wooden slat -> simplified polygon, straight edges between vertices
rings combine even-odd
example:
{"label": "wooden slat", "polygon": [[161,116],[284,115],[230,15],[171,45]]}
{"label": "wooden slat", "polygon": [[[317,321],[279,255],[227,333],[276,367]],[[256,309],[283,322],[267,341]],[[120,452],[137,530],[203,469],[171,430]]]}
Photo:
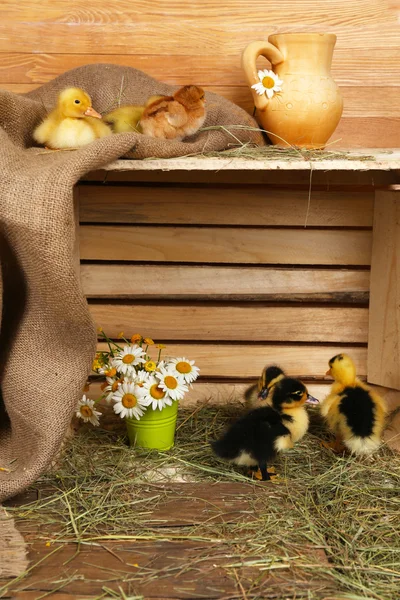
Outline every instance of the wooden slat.
{"label": "wooden slat", "polygon": [[[329,26],[329,32],[340,35],[340,46],[336,49],[335,64],[340,51],[348,62],[354,65],[351,50],[358,48],[371,48],[371,62],[376,52],[384,48],[397,48],[399,36],[395,12],[379,25],[363,20],[363,10],[354,19],[361,27],[344,23],[348,17],[341,4],[340,15],[330,13],[331,19],[321,18],[318,11],[296,9],[291,23],[280,6],[276,8],[277,21],[269,21],[271,25],[265,22],[265,7],[261,18],[257,19],[253,10],[247,10],[247,19],[233,14],[227,21],[221,18],[219,7],[214,4],[214,20],[209,17],[200,20],[197,15],[190,19],[173,17],[166,9],[157,17],[154,13],[146,19],[139,11],[131,22],[111,22],[101,17],[75,17],[74,35],[71,34],[71,22],[60,22],[53,19],[43,20],[43,10],[32,11],[30,20],[3,19],[0,24],[0,52],[8,53],[11,47],[14,52],[26,52],[28,39],[30,51],[38,53],[81,53],[94,54],[101,49],[104,54],[155,54],[155,48],[158,54],[167,57],[174,55],[214,56],[228,54],[238,57],[243,49],[251,40],[264,39],[271,33],[297,31],[306,25],[308,31],[321,31],[321,21],[325,30]],[[383,59],[381,65],[382,78],[386,77],[386,64]],[[268,19],[271,19],[270,12],[268,7]],[[314,14],[317,21],[312,22]],[[2,4],[3,15],[5,10]]]}
{"label": "wooden slat", "polygon": [[374,192],[340,192],[312,191],[309,203],[309,193],[305,190],[294,193],[288,190],[272,190],[264,186],[173,186],[156,187],[142,186],[128,187],[86,186],[80,185],[78,189],[80,202],[80,222],[154,224],[238,225],[299,226],[319,226],[327,227],[334,226],[361,227],[372,226]]}
{"label": "wooden slat", "polygon": [[134,6],[127,0],[114,0],[112,5],[105,4],[98,8],[96,4],[89,10],[84,0],[75,0],[73,5],[65,0],[55,0],[44,9],[43,4],[40,0],[31,0],[29,4],[12,2],[14,0],[3,0],[2,6],[9,21],[37,21],[46,16],[49,22],[67,22],[77,24],[89,21],[98,24],[114,23],[118,24],[137,23],[139,19],[143,21],[151,21],[155,25],[166,16],[175,21],[183,18],[189,22],[193,21],[215,23],[219,25],[233,20],[239,24],[256,26],[261,18],[263,27],[256,29],[265,35],[266,17],[273,23],[277,24],[303,20],[307,25],[336,22],[342,25],[344,23],[353,27],[364,25],[394,21],[396,16],[394,4],[384,0],[378,4],[373,0],[352,0],[351,5],[345,4],[340,0],[327,0],[313,13],[306,16],[294,11],[295,7],[292,2],[285,0],[280,8],[271,5],[266,16],[264,0],[253,0],[252,11],[235,0],[226,0],[223,5],[216,7],[214,0],[204,0],[190,4],[160,0],[155,4],[149,0],[138,0]]}
{"label": "wooden slat", "polygon": [[[211,405],[225,405],[233,403],[244,403],[245,393],[248,388],[257,382],[253,379],[246,382],[233,382],[225,383],[204,381],[203,375],[197,380],[193,386],[186,394],[183,401],[180,405],[182,409],[189,409],[193,407],[197,404],[209,403]],[[325,382],[309,382],[305,381],[308,391],[317,399],[322,400],[329,392],[332,381],[327,379]],[[92,399],[98,399],[103,393],[101,387],[103,380],[100,378],[91,382],[87,396]]]}
{"label": "wooden slat", "polygon": [[[185,395],[184,400],[180,405],[183,410],[190,409],[195,406],[206,403],[213,405],[225,405],[235,403],[245,403],[245,392],[257,383],[257,379],[250,379],[247,381],[233,382],[235,381],[223,382],[208,381],[202,374],[199,379],[194,383],[192,388]],[[315,381],[302,378],[310,394],[322,401],[330,391],[333,380],[329,377],[325,377],[323,381]],[[372,386],[374,390],[385,399],[390,411],[396,409],[400,404],[400,392],[377,386]],[[99,378],[91,382],[88,395],[91,399],[98,399],[103,393],[101,386],[104,378]],[[389,429],[391,439],[398,434],[398,448],[400,451],[400,413],[397,420],[394,418]],[[291,377],[292,373],[288,372]],[[387,438],[389,438],[389,432]]]}
{"label": "wooden slat", "polygon": [[[122,55],[70,54],[4,53],[0,67],[0,86],[12,90],[13,85],[24,84],[32,86],[27,91],[60,75],[67,70],[88,64],[94,64],[99,62],[137,68],[158,79],[174,85],[182,85],[188,83],[188,79],[210,91],[223,95],[250,111],[254,108],[252,98],[239,62],[236,57],[223,55],[218,57],[217,65],[213,57],[206,56],[199,60],[192,56],[170,56],[167,73],[162,60],[158,55]],[[335,51],[333,76],[340,87],[344,100],[344,116],[398,116],[398,109],[395,100],[398,94],[396,87],[400,85],[400,79],[396,64],[399,59],[399,50],[394,48],[389,50],[377,50],[371,55],[371,50],[363,49],[352,50],[351,59],[339,50]],[[376,77],[376,73],[381,71],[382,64],[386,66],[385,80]],[[392,67],[391,72],[386,71]]]}
{"label": "wooden slat", "polygon": [[[254,344],[223,344],[169,343],[162,356],[185,357],[196,361],[196,365],[201,369],[201,376],[207,378],[213,377],[222,378],[258,378],[266,364],[279,364],[293,376],[308,379],[312,378],[323,379],[327,370],[329,360],[335,355],[341,352],[346,352],[352,356],[356,364],[358,375],[365,377],[366,371],[367,351],[366,347],[336,345]],[[101,342],[97,345],[99,350],[107,350],[108,346]],[[152,327],[148,332],[142,330],[143,335],[152,335]],[[104,328],[107,333],[107,328],[105,324]]]}
{"label": "wooden slat", "polygon": [[[37,84],[46,82],[58,76],[67,70],[88,64],[105,63],[137,68],[156,78],[171,84],[184,85],[190,80],[208,88],[221,87],[231,87],[248,90],[245,79],[237,54],[229,55],[220,51],[217,60],[214,54],[205,55],[200,57],[190,53],[177,56],[171,53],[168,59],[168,69],[165,68],[165,57],[153,51],[148,53],[131,52],[135,50],[135,45],[131,45],[130,52],[103,54],[92,53],[62,53],[61,48],[53,50],[51,54],[31,53],[30,40],[23,50],[10,52],[10,46],[3,53],[0,68],[0,82],[5,84],[22,83]],[[357,91],[362,94],[361,98],[367,98],[368,92],[373,106],[380,100],[385,104],[384,91],[400,84],[400,77],[397,67],[399,52],[398,47],[386,48],[375,48],[374,52],[367,46],[350,50],[337,46],[334,52],[332,75],[340,87],[346,100],[350,99],[346,95]],[[268,64],[260,61],[260,67]],[[250,36],[239,52],[250,40]],[[357,39],[356,32],[353,39]],[[249,100],[251,95],[248,91]]]}
{"label": "wooden slat", "polygon": [[[357,118],[343,117],[339,123],[337,128],[330,139],[330,143],[334,141],[343,147],[354,148],[373,148],[382,143],[382,147],[387,148],[397,148],[400,144],[400,118],[372,117]],[[380,135],[384,136],[381,141]]]}
{"label": "wooden slat", "polygon": [[371,270],[371,298],[368,364],[368,380],[372,383],[400,390],[400,292],[399,288],[400,276],[400,190],[391,192],[377,191],[376,199],[373,234],[373,246]]}
{"label": "wooden slat", "polygon": [[[93,543],[83,542],[76,552],[76,542],[57,541],[61,533],[41,529],[38,525],[21,525],[22,532],[29,540],[29,557],[30,567],[23,581],[0,578],[0,588],[5,590],[2,596],[19,600],[47,597],[59,600],[108,597],[137,598],[164,600],[239,598],[237,581],[241,581],[241,590],[254,596],[255,589],[259,597],[272,599],[283,593],[285,598],[297,596],[310,597],[317,591],[331,595],[335,588],[331,577],[318,574],[310,577],[298,559],[299,552],[305,564],[319,564],[328,569],[327,557],[321,545],[306,545],[288,554],[285,548],[274,548],[274,554],[285,558],[277,563],[285,568],[284,577],[266,561],[266,569],[259,569],[265,557],[265,548],[254,548],[251,536],[247,535],[237,552],[228,536],[218,535],[218,529],[237,532],[229,524],[250,522],[249,528],[257,526],[261,514],[268,510],[278,513],[283,510],[290,511],[292,503],[277,486],[256,486],[250,482],[215,482],[206,484],[202,482],[152,482],[150,477],[158,472],[148,472],[149,483],[140,485],[137,480],[126,484],[127,493],[132,499],[135,522],[112,529],[106,521],[91,536],[98,542]],[[72,505],[70,518],[79,523],[79,507]],[[62,497],[54,488],[49,494]],[[45,546],[49,536],[52,547]],[[153,533],[142,532],[146,526]],[[237,565],[233,574],[232,563]]]}
{"label": "wooden slat", "polygon": [[280,306],[257,304],[214,305],[174,304],[125,304],[90,304],[91,315],[97,324],[107,330],[109,336],[116,338],[121,331],[133,333],[137,330],[152,331],[152,337],[165,340],[197,340],[252,341],[285,342],[294,341],[307,342],[366,343],[368,335],[368,312],[367,308],[330,307]]}
{"label": "wooden slat", "polygon": [[90,298],[131,298],[198,299],[286,300],[343,301],[364,301],[368,298],[369,284],[369,272],[365,270],[299,269],[279,269],[256,267],[244,267],[145,265],[81,264],[81,278],[85,295]]}
{"label": "wooden slat", "polygon": [[[184,183],[192,185],[196,183],[214,185],[226,184],[249,185],[260,184],[290,189],[296,192],[299,188],[308,190],[310,185],[310,171],[296,170],[295,177],[288,178],[288,173],[280,170],[248,170],[244,171],[224,168],[211,170],[195,169],[168,169],[166,164],[163,169],[124,170],[104,169],[90,172],[82,177],[82,181],[89,182],[129,184],[143,183],[144,182],[153,184],[168,183]],[[368,170],[344,170],[340,167],[334,170],[313,170],[312,179],[312,189],[317,190],[317,186],[328,191],[350,188],[355,191],[360,190],[369,191],[373,190],[375,186],[395,184],[398,177],[395,171],[389,168],[384,170],[380,167],[371,170],[369,165]],[[371,148],[371,154],[376,152]],[[169,163],[174,160],[170,158]]]}
{"label": "wooden slat", "polygon": [[115,226],[80,226],[80,249],[81,259],[91,260],[146,261],[216,263],[293,264],[345,265],[366,265],[370,264],[371,248],[371,231],[301,230],[215,228]]}

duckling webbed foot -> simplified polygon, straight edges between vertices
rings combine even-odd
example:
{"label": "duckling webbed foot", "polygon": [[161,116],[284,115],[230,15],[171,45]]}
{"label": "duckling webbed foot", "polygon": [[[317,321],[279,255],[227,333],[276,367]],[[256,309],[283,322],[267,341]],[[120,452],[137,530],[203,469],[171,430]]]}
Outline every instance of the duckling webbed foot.
{"label": "duckling webbed foot", "polygon": [[268,467],[264,465],[257,466],[251,467],[250,466],[248,474],[251,478],[260,481],[275,481],[277,478],[276,472],[274,467]]}
{"label": "duckling webbed foot", "polygon": [[320,442],[321,446],[327,449],[331,450],[336,453],[341,454],[346,450],[345,446],[343,444],[341,439],[337,437],[336,439],[330,442],[326,441],[322,441]]}

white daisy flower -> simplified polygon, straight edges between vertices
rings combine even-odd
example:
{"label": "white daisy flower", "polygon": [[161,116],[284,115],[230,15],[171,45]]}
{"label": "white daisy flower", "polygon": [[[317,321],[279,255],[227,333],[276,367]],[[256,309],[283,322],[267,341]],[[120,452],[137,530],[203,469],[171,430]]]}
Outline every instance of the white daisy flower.
{"label": "white daisy flower", "polygon": [[109,364],[106,364],[104,365],[98,369],[98,373],[107,377],[112,377],[116,375],[116,369],[113,365]]}
{"label": "white daisy flower", "polygon": [[134,382],[141,387],[143,387],[144,383],[148,381],[148,379],[152,376],[151,373],[147,372],[146,371],[142,369],[138,371],[133,379]]}
{"label": "white daisy flower", "polygon": [[266,69],[258,71],[259,82],[250,87],[255,90],[258,95],[266,94],[269,99],[272,98],[275,93],[282,91],[282,87],[283,81],[271,70]]}
{"label": "white daisy flower", "polygon": [[185,384],[183,378],[179,375],[174,375],[171,369],[167,369],[163,367],[159,370],[161,371],[155,375],[159,381],[159,387],[166,392],[174,400],[178,400],[183,398],[185,393],[188,391],[188,387]]}
{"label": "white daisy flower", "polygon": [[114,394],[122,383],[124,379],[117,379],[110,377],[106,377],[106,380],[107,384],[103,389],[103,393],[106,394],[105,399],[108,402],[110,402]]}
{"label": "white daisy flower", "polygon": [[160,382],[154,375],[150,375],[147,380],[143,385],[143,389],[145,393],[143,400],[147,406],[151,405],[153,410],[157,409],[162,410],[166,405],[172,406],[172,400],[167,392],[160,387]]}
{"label": "white daisy flower", "polygon": [[125,375],[132,375],[136,373],[135,366],[146,362],[143,357],[145,353],[139,345],[133,344],[135,345],[125,346],[123,350],[114,357],[112,361],[112,365],[121,373]]}
{"label": "white daisy flower", "polygon": [[117,391],[113,394],[112,398],[115,403],[113,407],[115,413],[120,415],[121,419],[126,417],[131,418],[135,417],[138,421],[144,413],[143,409],[147,406],[143,401],[144,392],[142,388],[134,383],[126,381],[124,381],[119,387]]}
{"label": "white daisy flower", "polygon": [[76,417],[83,419],[84,422],[90,422],[92,425],[97,426],[99,425],[99,416],[101,416],[101,412],[94,410],[94,401],[86,398],[86,395],[83,395],[82,399],[79,401],[78,408],[76,412]]}
{"label": "white daisy flower", "polygon": [[195,361],[191,361],[183,357],[172,359],[169,365],[168,369],[171,373],[171,374],[182,378],[184,382],[189,384],[193,382],[198,378],[200,369],[194,365]]}

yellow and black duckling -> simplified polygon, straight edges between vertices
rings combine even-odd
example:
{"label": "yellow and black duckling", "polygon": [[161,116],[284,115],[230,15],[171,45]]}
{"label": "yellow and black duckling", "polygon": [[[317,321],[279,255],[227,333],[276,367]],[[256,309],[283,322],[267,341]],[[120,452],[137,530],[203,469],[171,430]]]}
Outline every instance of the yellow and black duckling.
{"label": "yellow and black duckling", "polygon": [[103,122],[100,114],[93,109],[90,96],[83,90],[79,88],[67,88],[60,92],[56,106],[37,128],[33,131],[33,137],[35,141],[51,149],[72,149],[81,147],[90,143],[95,140],[112,134],[111,129]]}
{"label": "yellow and black duckling", "polygon": [[267,466],[277,453],[292,448],[294,444],[304,436],[308,428],[309,422],[305,404],[309,395],[304,384],[298,380],[285,376],[282,371],[282,375],[270,390],[269,401],[268,405],[251,410],[230,426],[220,439],[211,443],[214,452],[220,457],[241,466],[250,467],[253,471],[259,469],[262,481],[271,479]]}
{"label": "yellow and black duckling", "polygon": [[[274,387],[278,382],[287,377],[284,371],[278,365],[271,365],[264,368],[258,382],[247,389],[245,393],[245,404],[247,409],[250,409],[270,404],[271,393]],[[307,404],[318,404],[318,400],[309,394],[308,393]]]}
{"label": "yellow and black duckling", "polygon": [[367,455],[373,453],[380,446],[382,434],[384,429],[387,410],[384,400],[356,377],[356,370],[353,360],[346,354],[338,354],[329,361],[329,369],[326,374],[331,376],[335,380],[332,386],[330,394],[322,401],[320,408],[322,416],[326,419],[328,427],[336,435],[336,440],[332,444],[324,442],[323,445],[341,453],[347,448],[351,453],[358,455]]}

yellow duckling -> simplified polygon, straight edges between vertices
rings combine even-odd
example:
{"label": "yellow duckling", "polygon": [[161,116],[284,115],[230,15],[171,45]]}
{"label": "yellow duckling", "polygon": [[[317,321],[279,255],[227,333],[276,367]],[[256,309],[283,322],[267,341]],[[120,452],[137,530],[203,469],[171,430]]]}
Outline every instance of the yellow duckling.
{"label": "yellow duckling", "polygon": [[147,101],[145,106],[137,105],[130,105],[117,108],[104,116],[104,120],[112,129],[114,133],[135,132],[142,133],[142,129],[140,125],[140,120],[144,112],[146,106],[162,97],[160,96],[151,96]]}
{"label": "yellow duckling", "polygon": [[332,444],[323,443],[324,446],[329,447],[339,452],[346,448],[356,455],[367,455],[378,449],[385,424],[385,418],[387,410],[384,400],[356,377],[356,369],[353,361],[347,354],[338,354],[329,361],[329,369],[327,374],[333,377],[334,381],[330,393],[321,403],[321,413],[326,420],[328,427],[336,436],[336,441]]}
{"label": "yellow duckling", "polygon": [[33,136],[35,141],[52,149],[69,149],[82,147],[99,138],[111,135],[112,131],[102,120],[101,115],[93,109],[90,96],[80,88],[67,88],[60,92],[56,108],[52,111],[34,131]]}

